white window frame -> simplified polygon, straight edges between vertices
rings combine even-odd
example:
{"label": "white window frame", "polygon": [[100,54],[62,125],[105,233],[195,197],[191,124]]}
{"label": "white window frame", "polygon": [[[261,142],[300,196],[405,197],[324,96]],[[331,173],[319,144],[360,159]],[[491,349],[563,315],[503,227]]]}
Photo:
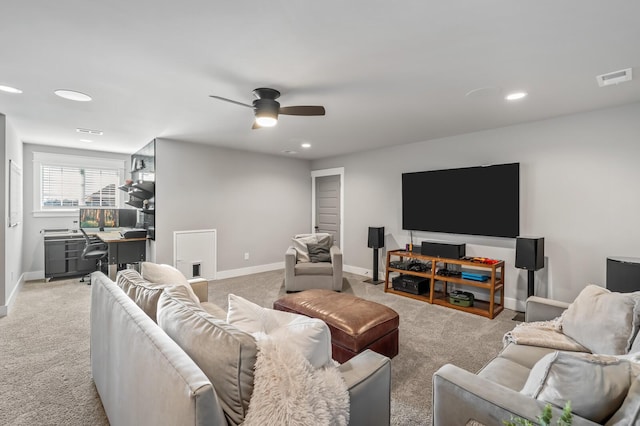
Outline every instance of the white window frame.
{"label": "white window frame", "polygon": [[[73,217],[79,215],[79,207],[63,209],[43,209],[40,203],[42,194],[41,169],[41,165],[76,167],[104,169],[113,169],[118,171],[119,181],[124,183],[125,167],[125,161],[116,159],[102,158],[40,152],[33,152],[33,217]],[[116,208],[122,208],[124,203],[124,191],[116,191]]]}

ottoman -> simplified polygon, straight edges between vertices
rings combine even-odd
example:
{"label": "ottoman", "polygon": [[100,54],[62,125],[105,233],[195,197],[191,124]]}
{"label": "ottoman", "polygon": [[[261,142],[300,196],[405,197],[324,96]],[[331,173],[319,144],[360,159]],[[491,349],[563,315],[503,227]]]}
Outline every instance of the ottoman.
{"label": "ottoman", "polygon": [[273,309],[296,313],[323,320],[328,326],[331,332],[332,350],[332,358],[342,364],[367,348],[391,358],[398,354],[398,334],[399,316],[394,310],[378,303],[370,301],[348,294],[338,293],[331,290],[321,289],[313,289],[296,293],[288,294],[274,302]]}

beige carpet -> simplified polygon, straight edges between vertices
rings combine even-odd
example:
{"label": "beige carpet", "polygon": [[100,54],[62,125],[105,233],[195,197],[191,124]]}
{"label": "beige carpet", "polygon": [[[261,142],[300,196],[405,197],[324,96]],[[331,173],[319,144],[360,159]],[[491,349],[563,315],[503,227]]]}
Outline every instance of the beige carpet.
{"label": "beige carpet", "polygon": [[[0,319],[0,425],[104,425],[108,423],[90,376],[89,357],[89,316],[90,288],[76,279],[48,283],[32,282],[25,284],[8,316]],[[392,425],[427,425],[431,423],[431,375],[443,364],[452,363],[471,371],[477,371],[500,350],[502,334],[514,328],[513,311],[504,311],[493,320],[385,293],[382,286],[363,283],[364,277],[345,273],[344,291],[390,306],[400,314],[400,353],[392,361]],[[209,289],[209,300],[226,309],[227,294],[233,293],[268,307],[284,293],[281,270],[212,282]]]}

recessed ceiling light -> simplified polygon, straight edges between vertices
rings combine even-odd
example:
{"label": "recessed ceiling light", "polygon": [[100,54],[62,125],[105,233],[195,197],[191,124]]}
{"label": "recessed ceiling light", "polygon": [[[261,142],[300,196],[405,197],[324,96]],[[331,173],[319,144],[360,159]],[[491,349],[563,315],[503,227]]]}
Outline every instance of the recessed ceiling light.
{"label": "recessed ceiling light", "polygon": [[103,131],[97,130],[87,129],[81,128],[77,128],[75,132],[88,134],[95,135],[103,135]]}
{"label": "recessed ceiling light", "polygon": [[92,143],[94,141],[87,139],[80,139],[80,142],[88,143]]}
{"label": "recessed ceiling light", "polygon": [[23,93],[22,90],[15,88],[10,86],[0,85],[0,91],[3,91],[9,93],[18,94]]}
{"label": "recessed ceiling light", "polygon": [[92,100],[91,96],[80,92],[65,89],[61,89],[54,92],[56,95],[65,99],[82,102],[87,102]]}
{"label": "recessed ceiling light", "polygon": [[303,143],[302,142],[301,147],[306,149],[311,148],[311,144],[309,143]]}
{"label": "recessed ceiling light", "polygon": [[504,97],[506,98],[505,99],[509,101],[517,100],[525,98],[528,94],[529,93],[522,91],[518,91],[520,92],[513,92]]}

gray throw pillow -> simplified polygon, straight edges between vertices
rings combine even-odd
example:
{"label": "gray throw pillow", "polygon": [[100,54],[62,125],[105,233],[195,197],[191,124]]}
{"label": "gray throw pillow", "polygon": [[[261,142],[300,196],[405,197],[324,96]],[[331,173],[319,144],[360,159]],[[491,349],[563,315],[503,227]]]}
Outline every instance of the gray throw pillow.
{"label": "gray throw pillow", "polygon": [[323,262],[331,262],[330,250],[323,244],[314,244],[308,243],[307,247],[310,259],[310,261],[314,263]]}

